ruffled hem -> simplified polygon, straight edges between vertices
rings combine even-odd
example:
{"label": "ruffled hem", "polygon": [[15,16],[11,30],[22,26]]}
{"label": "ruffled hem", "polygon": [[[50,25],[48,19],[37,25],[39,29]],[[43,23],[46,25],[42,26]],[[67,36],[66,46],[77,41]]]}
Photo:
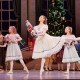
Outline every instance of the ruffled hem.
{"label": "ruffled hem", "polygon": [[20,57],[6,57],[6,62],[9,61],[13,61],[11,60],[15,61],[18,60],[23,59],[21,55]]}
{"label": "ruffled hem", "polygon": [[78,57],[74,58],[66,58],[61,61],[64,63],[72,62],[76,62],[80,61],[80,58],[76,58]]}

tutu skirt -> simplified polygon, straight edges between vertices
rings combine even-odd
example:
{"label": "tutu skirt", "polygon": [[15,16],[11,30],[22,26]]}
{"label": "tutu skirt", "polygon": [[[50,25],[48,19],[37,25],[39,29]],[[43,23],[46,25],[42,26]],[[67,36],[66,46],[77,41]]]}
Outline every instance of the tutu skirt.
{"label": "tutu skirt", "polygon": [[23,59],[21,52],[21,51],[18,44],[16,43],[8,43],[7,51],[6,56],[6,61],[17,60]]}
{"label": "tutu skirt", "polygon": [[45,36],[40,36],[37,38],[36,39],[35,43],[32,57],[33,59],[42,58],[49,57],[53,54],[55,54],[59,52],[62,48],[63,44],[64,46],[64,42],[65,40],[63,38],[59,37],[54,37],[47,34],[43,35]]}
{"label": "tutu skirt", "polygon": [[70,48],[67,48],[65,45],[63,56],[63,60],[62,61],[63,63],[74,62],[80,61],[80,57],[79,57],[75,47],[73,44]]}

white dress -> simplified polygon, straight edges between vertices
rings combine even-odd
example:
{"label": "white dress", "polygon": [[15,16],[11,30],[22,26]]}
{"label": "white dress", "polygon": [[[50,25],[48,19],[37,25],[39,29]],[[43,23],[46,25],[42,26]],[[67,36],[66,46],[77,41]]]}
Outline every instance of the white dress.
{"label": "white dress", "polygon": [[[6,61],[17,60],[23,59],[21,52],[21,51],[17,42],[8,42],[7,50],[6,55]],[[19,34],[8,34],[4,37],[7,39],[13,39],[14,40],[20,37]]]}
{"label": "white dress", "polygon": [[[53,54],[55,54],[59,52],[61,50],[64,43],[64,39],[63,39],[60,37],[55,37],[51,36],[46,33],[45,34],[44,36],[38,36],[36,39],[35,43],[32,57],[33,59],[42,58],[49,57]],[[35,26],[34,29],[38,35],[39,34],[40,34],[44,32],[45,29],[47,31],[48,30],[48,26],[46,25],[45,25],[41,27],[37,26]]]}
{"label": "white dress", "polygon": [[[67,44],[65,44],[64,49],[63,57],[62,62],[65,63],[72,62],[76,62],[80,60],[80,59],[77,52],[75,47],[73,43],[70,47],[67,47],[67,45],[71,43],[73,41],[71,40],[67,40],[64,42],[69,43]],[[70,36],[64,35],[61,37],[68,38],[75,38],[75,36],[73,35],[68,35]]]}

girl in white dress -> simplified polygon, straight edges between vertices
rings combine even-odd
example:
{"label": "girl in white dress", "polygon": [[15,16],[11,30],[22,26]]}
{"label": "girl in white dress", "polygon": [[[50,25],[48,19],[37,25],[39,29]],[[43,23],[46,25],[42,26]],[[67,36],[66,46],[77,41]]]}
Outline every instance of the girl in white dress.
{"label": "girl in white dress", "polygon": [[[65,30],[66,35],[61,36],[65,38],[66,38],[64,48],[63,58],[62,62],[65,63],[67,63],[67,71],[64,73],[69,73],[70,65],[70,63],[73,63],[79,61],[80,59],[77,52],[75,47],[74,44],[74,42],[72,41],[75,40],[75,36],[73,35],[72,34],[72,28],[70,27],[66,27]],[[73,40],[72,40],[71,40],[67,38],[72,38]]]}
{"label": "girl in white dress", "polygon": [[34,27],[34,31],[33,35],[37,36],[35,43],[32,57],[33,59],[42,58],[41,65],[40,73],[41,75],[44,70],[43,68],[44,66],[45,60],[46,58],[52,56],[50,55],[55,54],[60,51],[64,43],[64,39],[63,39],[60,37],[55,37],[51,36],[46,33],[48,29],[48,26],[46,22],[47,22],[47,20],[45,16],[43,15],[42,14],[39,18],[39,23],[40,21],[39,25],[38,25]]}
{"label": "girl in white dress", "polygon": [[24,63],[21,51],[18,44],[18,40],[19,41],[23,39],[18,35],[20,34],[17,34],[16,28],[14,26],[10,26],[9,29],[9,34],[6,35],[5,38],[8,43],[6,57],[6,61],[10,61],[10,71],[7,73],[13,73],[13,61],[17,60],[21,61],[20,62],[23,66],[27,73],[29,73],[29,72],[25,64]]}

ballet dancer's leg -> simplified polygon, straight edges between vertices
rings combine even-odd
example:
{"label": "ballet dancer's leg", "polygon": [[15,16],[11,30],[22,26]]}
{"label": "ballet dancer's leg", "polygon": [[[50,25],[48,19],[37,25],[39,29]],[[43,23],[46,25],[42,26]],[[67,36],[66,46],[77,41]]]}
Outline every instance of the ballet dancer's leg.
{"label": "ballet dancer's leg", "polygon": [[28,69],[25,64],[23,60],[21,59],[20,58],[20,62],[24,68],[24,70],[28,73],[29,73]]}
{"label": "ballet dancer's leg", "polygon": [[8,72],[9,74],[13,73],[13,61],[10,61],[10,71]]}
{"label": "ballet dancer's leg", "polygon": [[72,63],[72,70],[76,71],[75,70],[75,64],[77,63]]}
{"label": "ballet dancer's leg", "polygon": [[67,63],[67,71],[64,73],[69,73],[70,67],[70,63]]}
{"label": "ballet dancer's leg", "polygon": [[41,63],[40,75],[41,73],[42,75],[42,73],[44,70],[45,58],[42,58]]}

